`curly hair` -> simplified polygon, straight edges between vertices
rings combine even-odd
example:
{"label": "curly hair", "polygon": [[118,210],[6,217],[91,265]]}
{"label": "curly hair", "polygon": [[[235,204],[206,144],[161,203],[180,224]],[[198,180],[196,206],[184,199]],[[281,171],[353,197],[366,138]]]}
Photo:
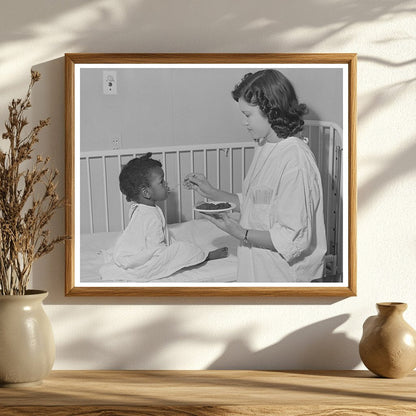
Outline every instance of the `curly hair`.
{"label": "curly hair", "polygon": [[249,104],[258,106],[269,122],[272,128],[280,138],[286,138],[302,131],[304,122],[301,118],[308,112],[306,104],[299,104],[294,88],[289,80],[279,71],[272,69],[267,69],[252,73],[246,74],[241,81],[237,84],[232,92],[233,99],[237,101],[241,98],[245,100]]}
{"label": "curly hair", "polygon": [[128,202],[133,201],[138,202],[141,190],[150,185],[149,181],[149,177],[153,168],[162,167],[161,162],[151,158],[152,154],[150,152],[138,158],[135,158],[129,161],[122,169],[119,176],[119,183],[120,191],[125,195]]}

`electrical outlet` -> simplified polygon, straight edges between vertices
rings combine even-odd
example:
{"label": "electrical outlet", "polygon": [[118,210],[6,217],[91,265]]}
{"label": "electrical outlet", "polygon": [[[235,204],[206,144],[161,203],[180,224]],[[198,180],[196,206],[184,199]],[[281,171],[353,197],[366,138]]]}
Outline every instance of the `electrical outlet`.
{"label": "electrical outlet", "polygon": [[120,149],[121,147],[121,138],[117,137],[116,138],[112,138],[112,149],[115,150]]}
{"label": "electrical outlet", "polygon": [[106,95],[116,95],[117,93],[117,73],[115,70],[109,71],[111,70],[104,70],[103,73],[103,93]]}

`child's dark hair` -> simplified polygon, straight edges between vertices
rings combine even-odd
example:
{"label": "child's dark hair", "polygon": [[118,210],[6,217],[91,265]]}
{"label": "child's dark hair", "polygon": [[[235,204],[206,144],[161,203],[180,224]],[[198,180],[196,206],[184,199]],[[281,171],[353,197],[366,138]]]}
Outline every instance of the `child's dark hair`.
{"label": "child's dark hair", "polygon": [[299,104],[295,91],[291,83],[281,72],[271,69],[267,69],[253,73],[249,73],[244,76],[240,83],[236,85],[232,93],[235,102],[242,98],[251,105],[257,105],[267,118],[272,128],[280,138],[286,138],[302,131],[304,122],[302,118],[308,111],[305,104]]}
{"label": "child's dark hair", "polygon": [[140,157],[132,159],[123,167],[119,176],[119,182],[120,190],[126,197],[127,201],[134,201],[138,203],[141,189],[150,185],[149,178],[152,169],[162,166],[161,162],[151,158],[152,154],[150,152]]}

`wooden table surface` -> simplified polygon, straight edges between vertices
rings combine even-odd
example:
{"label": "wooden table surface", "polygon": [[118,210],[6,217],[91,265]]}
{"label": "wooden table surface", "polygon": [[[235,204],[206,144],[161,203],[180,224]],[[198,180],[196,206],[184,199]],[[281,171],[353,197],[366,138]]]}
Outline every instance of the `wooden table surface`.
{"label": "wooden table surface", "polygon": [[102,416],[127,415],[165,416],[169,415],[236,415],[241,416],[282,415],[289,416],[332,415],[352,416],[373,415],[399,416],[416,415],[416,372],[402,379],[391,379],[379,378],[366,371],[209,371],[54,371],[38,387],[0,388],[0,415],[56,415],[98,415]]}

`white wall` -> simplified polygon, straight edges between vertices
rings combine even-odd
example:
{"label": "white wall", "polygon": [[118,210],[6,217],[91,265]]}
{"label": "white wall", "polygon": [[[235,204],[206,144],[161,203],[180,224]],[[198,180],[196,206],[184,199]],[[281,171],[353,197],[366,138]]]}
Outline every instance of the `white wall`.
{"label": "white wall", "polygon": [[[80,81],[80,133],[81,151],[102,150],[112,149],[113,138],[120,138],[121,148],[128,149],[140,147],[191,144],[224,143],[246,141],[252,141],[242,122],[243,117],[231,95],[233,88],[247,72],[256,72],[259,68],[235,69],[194,69],[117,69],[117,95],[103,95],[103,69],[83,68],[81,72]],[[336,122],[342,129],[342,70],[334,68],[281,68],[280,71],[292,82],[300,102],[307,104],[309,112],[304,119]]]}
{"label": "white wall", "polygon": [[[46,310],[53,323],[57,347],[55,369],[145,369],[265,368],[270,369],[337,369],[362,368],[357,350],[364,319],[375,312],[375,303],[379,301],[405,301],[410,305],[404,317],[416,328],[416,255],[416,223],[414,217],[416,202],[416,154],[414,105],[415,89],[415,9],[413,1],[367,0],[349,2],[330,0],[290,1],[260,0],[256,2],[224,0],[204,1],[169,0],[135,1],[83,0],[60,2],[49,0],[33,2],[17,0],[3,4],[0,22],[0,121],[5,119],[8,100],[24,94],[31,66],[40,71],[43,78],[36,88],[33,99],[33,119],[51,116],[54,124],[42,132],[39,151],[51,155],[56,166],[64,172],[64,76],[63,53],[68,52],[358,52],[358,242],[358,296],[346,299],[332,298],[215,298],[64,298],[64,251],[62,246],[36,263],[32,286],[49,290]],[[64,214],[60,212],[53,221],[55,232],[63,233]]]}

